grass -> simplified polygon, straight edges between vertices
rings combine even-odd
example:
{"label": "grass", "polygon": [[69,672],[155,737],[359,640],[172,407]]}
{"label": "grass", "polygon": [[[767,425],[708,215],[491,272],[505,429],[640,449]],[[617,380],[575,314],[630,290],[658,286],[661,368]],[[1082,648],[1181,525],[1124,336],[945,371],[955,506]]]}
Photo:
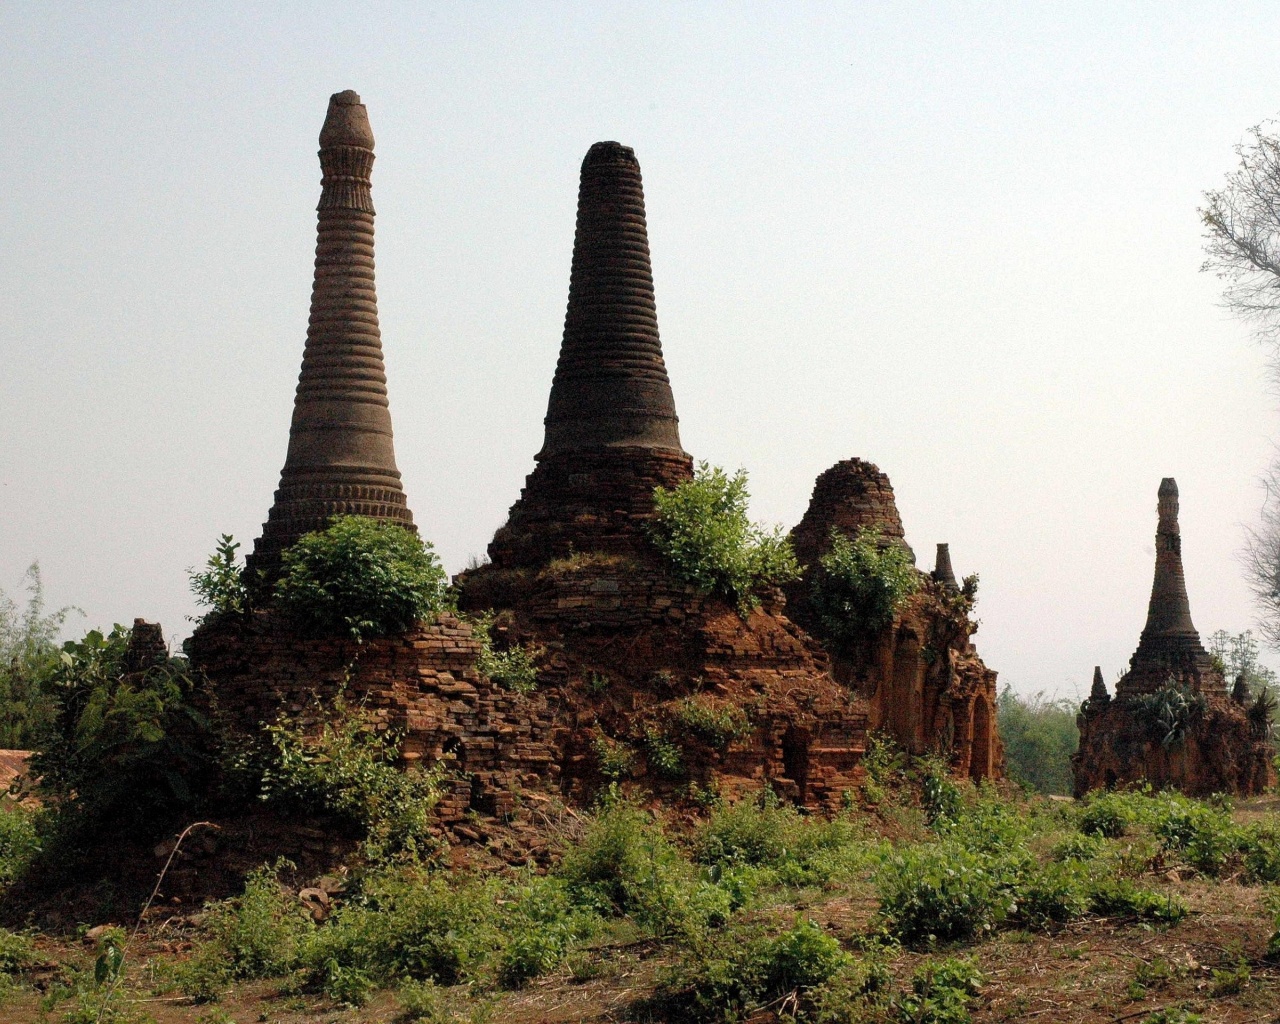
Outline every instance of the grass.
{"label": "grass", "polygon": [[[560,819],[551,868],[494,871],[401,858],[352,869],[348,885],[321,922],[308,913],[289,865],[267,865],[250,876],[242,894],[175,925],[148,927],[126,964],[116,1008],[120,1020],[193,1021],[496,1022],[789,1020],[817,1024],[940,1024],[1027,1019],[1064,1021],[1266,1019],[1280,998],[1280,962],[1267,951],[1280,919],[1272,871],[1280,802],[1236,806],[1147,792],[1111,794],[1072,804],[957,785],[940,794],[936,767],[882,755],[876,776],[884,794],[873,811],[852,811],[831,820],[801,813],[770,796],[714,805],[695,817],[653,811],[609,793],[594,813]],[[0,1019],[74,1021],[94,1005],[94,949],[71,938],[0,932]]]}

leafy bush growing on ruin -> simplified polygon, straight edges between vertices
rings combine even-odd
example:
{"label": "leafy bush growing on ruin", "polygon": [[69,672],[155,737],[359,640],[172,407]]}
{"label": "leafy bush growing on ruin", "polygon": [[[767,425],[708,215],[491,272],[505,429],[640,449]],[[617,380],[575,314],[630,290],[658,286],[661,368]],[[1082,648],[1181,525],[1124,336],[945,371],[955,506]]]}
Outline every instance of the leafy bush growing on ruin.
{"label": "leafy bush growing on ruin", "polygon": [[515,693],[528,694],[536,691],[538,674],[537,661],[543,649],[530,645],[513,644],[505,648],[496,647],[492,637],[493,615],[485,614],[470,619],[473,634],[480,643],[481,648],[476,665],[478,671],[495,683]]}
{"label": "leafy bush growing on ruin", "polygon": [[241,545],[229,534],[222,534],[219,539],[214,552],[207,560],[204,569],[189,571],[190,589],[200,605],[208,609],[204,619],[243,613],[250,607],[250,594],[245,577],[245,567],[238,562],[236,553]]}
{"label": "leafy bush growing on ruin", "polygon": [[717,701],[708,696],[702,694],[683,698],[672,706],[670,714],[673,725],[722,751],[733,741],[749,734],[752,728],[747,714],[739,705],[726,701]]}
{"label": "leafy bush growing on ruin", "polygon": [[109,634],[91,630],[82,640],[66,642],[48,688],[56,706],[52,728],[33,752],[30,765],[42,797],[55,809],[62,827],[109,822],[114,826],[152,821],[197,802],[208,788],[214,759],[208,724],[193,700],[193,684],[184,661],[177,658],[139,673],[126,673],[124,659],[131,632],[118,624]]}
{"label": "leafy bush growing on ruin", "polygon": [[761,587],[780,585],[798,578],[801,571],[789,539],[778,526],[771,530],[751,522],[748,511],[747,471],[740,469],[731,478],[723,469],[701,462],[693,478],[672,489],[656,488],[654,494],[656,516],[651,533],[654,543],[679,577],[706,593],[714,593],[734,603],[743,613],[759,603],[757,592]]}
{"label": "leafy bush growing on ruin", "polygon": [[390,731],[378,731],[371,719],[339,700],[317,734],[310,735],[300,726],[286,721],[266,727],[269,746],[254,753],[242,768],[257,775],[259,799],[295,813],[335,815],[363,831],[368,855],[375,861],[398,853],[412,858],[436,847],[430,831],[433,810],[442,795],[445,769],[437,763],[425,768],[420,762],[401,765],[399,737]]}
{"label": "leafy bush growing on ruin", "polygon": [[1204,714],[1206,706],[1205,698],[1188,687],[1171,683],[1153,692],[1130,697],[1133,719],[1144,726],[1150,738],[1160,743],[1165,749],[1175,749],[1182,744],[1192,723]]}
{"label": "leafy bush growing on ruin", "polygon": [[402,632],[446,609],[449,603],[448,578],[430,544],[399,525],[357,516],[340,516],[324,530],[306,534],[282,554],[283,572],[275,587],[275,602],[307,629],[322,634],[345,632],[358,639]]}
{"label": "leafy bush growing on ruin", "polygon": [[811,584],[811,599],[825,638],[843,653],[852,654],[860,651],[869,640],[889,625],[906,599],[918,589],[920,576],[902,546],[883,541],[877,529],[862,529],[852,539],[833,528],[830,548],[821,558]]}

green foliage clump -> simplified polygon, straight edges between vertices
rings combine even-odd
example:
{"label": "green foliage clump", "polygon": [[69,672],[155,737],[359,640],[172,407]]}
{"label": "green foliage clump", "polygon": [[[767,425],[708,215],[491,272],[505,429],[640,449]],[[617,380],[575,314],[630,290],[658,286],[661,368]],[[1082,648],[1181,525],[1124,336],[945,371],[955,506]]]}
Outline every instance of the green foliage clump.
{"label": "green foliage clump", "polygon": [[321,634],[345,632],[358,639],[401,632],[445,609],[448,604],[448,579],[429,543],[399,525],[358,516],[340,516],[322,531],[306,534],[282,554],[283,572],[275,587],[275,602],[306,628]]}
{"label": "green foliage clump", "polygon": [[881,916],[890,934],[906,945],[917,947],[977,937],[993,931],[1016,906],[990,856],[967,849],[961,842],[952,841],[904,848],[890,858],[875,878]]}
{"label": "green foliage clump", "polygon": [[23,610],[0,590],[0,747],[11,749],[30,749],[45,733],[54,715],[53,702],[47,691],[50,677],[58,665],[60,648],[58,641],[69,615],[80,610],[70,607],[46,613],[44,587],[38,564],[31,564],[26,573],[28,599]]}
{"label": "green foliage clump", "polygon": [[471,620],[473,635],[480,641],[481,648],[476,667],[480,673],[504,688],[520,694],[528,694],[536,690],[538,671],[536,661],[541,652],[539,647],[515,644],[501,650],[495,646],[492,637],[493,615],[482,615]]}
{"label": "green foliage clump", "polygon": [[1157,799],[1153,817],[1153,830],[1166,850],[1181,853],[1191,865],[1204,874],[1217,877],[1235,860],[1245,839],[1244,835],[1235,825],[1228,813],[1200,802],[1172,793],[1161,793]]}
{"label": "green foliage clump", "polygon": [[1269,884],[1280,883],[1280,822],[1272,821],[1256,822],[1244,830],[1241,845],[1244,856],[1244,864],[1246,876],[1251,882]]}
{"label": "green foliage clump", "polygon": [[997,703],[997,723],[1005,754],[1007,772],[1010,778],[1033,791],[1046,794],[1071,795],[1073,782],[1070,759],[1078,747],[1079,737],[1074,703],[1066,699],[1050,700],[1040,692],[1028,698],[1019,695],[1007,685],[1000,694]]}
{"label": "green foliage clump", "polygon": [[293,969],[314,926],[305,907],[282,887],[279,874],[293,865],[281,860],[249,874],[241,897],[206,907],[204,924],[207,939],[178,971],[178,983],[183,992],[198,1002],[215,1002],[233,980],[282,976]]}
{"label": "green foliage clump", "polygon": [[1085,797],[1078,825],[1082,833],[1111,839],[1121,837],[1143,817],[1144,811],[1143,802],[1145,798],[1141,794],[1118,792],[1096,791]]}
{"label": "green foliage clump", "polygon": [[1173,924],[1181,920],[1188,913],[1184,903],[1172,894],[1163,894],[1138,886],[1127,878],[1102,877],[1094,880],[1090,894],[1090,908],[1092,912],[1107,916],[1132,917],[1140,920]]}
{"label": "green foliage clump", "polygon": [[748,715],[740,706],[726,701],[717,701],[708,696],[702,694],[683,698],[675,704],[670,713],[672,722],[682,730],[699,738],[716,748],[723,750],[733,741],[749,734],[751,727]]}
{"label": "green foliage clump", "polygon": [[191,590],[200,605],[209,609],[205,617],[241,614],[250,608],[250,591],[245,578],[245,568],[238,563],[236,553],[240,546],[230,534],[222,534],[218,540],[215,551],[208,559],[203,570],[190,570],[189,577]]}
{"label": "green foliage clump", "polygon": [[1167,685],[1151,693],[1138,695],[1126,699],[1131,703],[1133,718],[1144,726],[1150,738],[1168,749],[1175,749],[1183,743],[1191,724],[1202,716],[1206,707],[1205,698],[1188,687],[1180,685]]}
{"label": "green foliage clump", "polygon": [[301,814],[331,813],[362,830],[366,837],[366,853],[376,860],[395,854],[416,857],[437,845],[431,836],[432,812],[440,798],[445,775],[444,766],[400,765],[399,737],[389,731],[379,731],[369,719],[338,701],[317,735],[309,735],[298,725],[282,721],[265,729],[271,745],[248,756],[240,769],[257,777],[259,799]]}
{"label": "green foliage clump", "polygon": [[877,529],[862,529],[852,538],[832,529],[830,549],[821,558],[811,584],[811,599],[825,638],[844,653],[855,654],[872,638],[889,625],[905,600],[919,588],[920,576],[906,551],[899,545],[884,541]]}
{"label": "green foliage clump", "polygon": [[741,469],[730,478],[723,469],[701,462],[693,478],[672,489],[659,487],[654,490],[655,516],[651,539],[679,577],[706,593],[715,593],[746,611],[760,603],[756,591],[763,586],[778,585],[797,579],[801,572],[789,539],[779,526],[769,531],[751,522],[748,512],[747,472]]}
{"label": "green foliage clump", "polygon": [[648,727],[645,732],[644,745],[646,760],[650,769],[661,778],[670,779],[683,778],[686,771],[683,750],[666,733],[656,727]]}
{"label": "green foliage clump", "polygon": [[826,984],[851,965],[852,959],[834,939],[809,919],[799,919],[790,929],[776,936],[764,936],[742,929],[728,929],[704,946],[696,947],[664,982],[658,1002],[667,1019],[707,1022],[742,1020],[763,1007],[784,998],[797,999],[810,990]]}
{"label": "green foliage clump", "polygon": [[21,876],[40,850],[42,841],[37,819],[37,813],[17,804],[10,805],[7,800],[0,804],[0,886],[10,882]]}
{"label": "green foliage clump", "polygon": [[607,915],[631,915],[639,924],[658,934],[693,935],[711,923],[722,923],[730,913],[729,893],[700,877],[652,819],[639,809],[618,799],[605,806],[589,826],[581,841],[566,852],[558,871],[577,904]]}
{"label": "green foliage clump", "polygon": [[634,749],[625,743],[611,739],[603,735],[598,735],[593,742],[593,750],[601,775],[615,783],[628,777],[635,767],[636,755]]}
{"label": "green foliage clump", "polygon": [[978,994],[984,982],[984,977],[972,960],[965,958],[947,958],[940,961],[928,961],[915,971],[911,980],[911,992],[897,1000],[897,1017],[901,1024],[969,1024],[971,1018],[969,1009],[974,997]]}
{"label": "green foliage clump", "polygon": [[193,684],[184,661],[175,658],[139,673],[126,673],[124,659],[131,631],[118,625],[108,634],[92,630],[82,640],[66,642],[48,685],[55,711],[51,727],[34,751],[29,765],[43,799],[55,808],[64,827],[76,820],[85,827],[106,821],[116,826],[153,820],[194,805],[207,787],[213,763],[208,724],[193,699]]}

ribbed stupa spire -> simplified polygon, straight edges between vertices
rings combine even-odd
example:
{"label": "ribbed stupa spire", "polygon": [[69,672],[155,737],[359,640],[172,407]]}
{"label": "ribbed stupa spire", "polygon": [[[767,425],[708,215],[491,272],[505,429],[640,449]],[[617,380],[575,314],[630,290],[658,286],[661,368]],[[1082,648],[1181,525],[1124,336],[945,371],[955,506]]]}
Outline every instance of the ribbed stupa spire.
{"label": "ribbed stupa spire", "polygon": [[396,465],[377,310],[374,268],[374,210],[370,193],[374,140],[365,108],[355,91],[333,94],[319,139],[322,180],[310,320],[290,431],[288,452],[273,506],[248,566],[271,577],[278,567],[281,551],[307,532],[323,528],[335,515],[354,514],[389,520],[414,530]]}
{"label": "ribbed stupa spire", "polygon": [[682,451],[675,408],[659,338],[640,168],[632,149],[612,141],[593,144],[582,163],[569,296],[562,344],[545,420],[545,440],[539,459],[581,449],[622,446]]}
{"label": "ribbed stupa spire", "polygon": [[638,557],[651,555],[646,525],[654,513],[654,488],[672,488],[693,476],[692,460],[681,447],[673,398],[659,340],[640,169],[632,150],[613,141],[592,145],[581,166],[579,198],[568,302],[563,337],[545,419],[545,440],[519,499],[488,548],[496,568],[534,567],[576,553],[611,553]]}
{"label": "ribbed stupa spire", "polygon": [[1128,691],[1146,691],[1163,685],[1171,678],[1177,681],[1207,683],[1221,689],[1222,679],[1210,680],[1211,664],[1191,619],[1181,555],[1178,488],[1174,478],[1163,478],[1158,491],[1158,520],[1155,569],[1147,619],[1136,651],[1131,660],[1131,670],[1118,687]]}
{"label": "ribbed stupa spire", "polygon": [[947,590],[956,591],[960,590],[951,562],[948,543],[937,543],[935,566],[931,577]]}

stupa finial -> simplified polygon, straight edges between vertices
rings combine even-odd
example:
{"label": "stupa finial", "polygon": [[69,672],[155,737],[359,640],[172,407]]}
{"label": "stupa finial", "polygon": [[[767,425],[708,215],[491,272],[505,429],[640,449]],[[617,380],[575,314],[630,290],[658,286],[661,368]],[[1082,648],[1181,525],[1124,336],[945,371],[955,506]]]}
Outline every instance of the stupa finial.
{"label": "stupa finial", "polygon": [[1100,666],[1095,666],[1089,700],[1092,705],[1096,705],[1106,703],[1110,700],[1110,695],[1105,682]]}
{"label": "stupa finial", "polygon": [[937,543],[935,567],[932,573],[932,578],[943,586],[946,590],[958,591],[960,588],[952,566],[948,543]]}
{"label": "stupa finial", "polygon": [[569,294],[562,344],[545,420],[545,438],[539,460],[576,450],[626,446],[682,452],[674,403],[659,338],[640,168],[632,149],[615,142],[599,142],[591,146],[582,164]]}
{"label": "stupa finial", "polygon": [[354,91],[333,94],[320,136],[322,179],[310,320],[290,430],[288,451],[275,501],[247,565],[270,579],[278,570],[281,552],[305,533],[322,528],[336,515],[355,514],[392,521],[413,530],[395,458],[376,300],[374,265],[374,210],[370,193],[374,141],[366,109]]}

